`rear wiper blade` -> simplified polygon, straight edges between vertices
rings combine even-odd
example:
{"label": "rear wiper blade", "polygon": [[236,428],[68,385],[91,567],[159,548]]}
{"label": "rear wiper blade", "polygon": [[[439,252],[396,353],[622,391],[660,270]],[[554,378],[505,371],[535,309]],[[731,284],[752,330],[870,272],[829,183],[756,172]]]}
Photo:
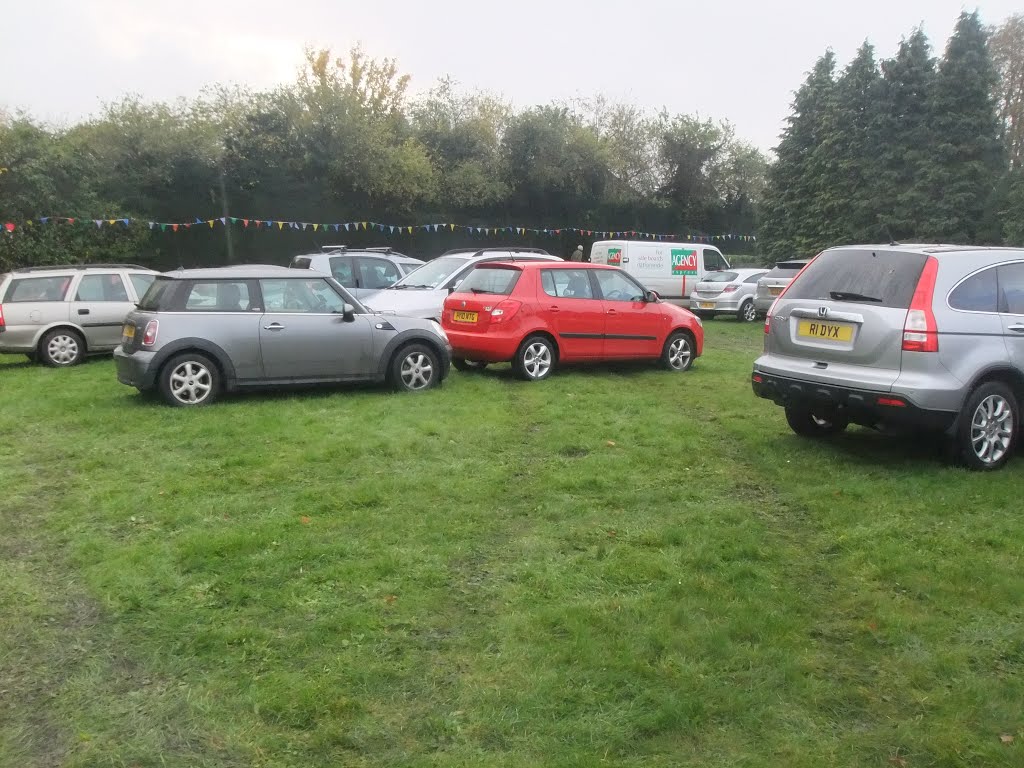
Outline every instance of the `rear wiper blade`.
{"label": "rear wiper blade", "polygon": [[831,299],[839,301],[865,302],[880,303],[884,300],[880,298],[875,297],[853,292],[831,291],[829,295]]}
{"label": "rear wiper blade", "polygon": [[496,292],[485,289],[479,288],[471,288],[470,291],[475,294],[493,294]]}

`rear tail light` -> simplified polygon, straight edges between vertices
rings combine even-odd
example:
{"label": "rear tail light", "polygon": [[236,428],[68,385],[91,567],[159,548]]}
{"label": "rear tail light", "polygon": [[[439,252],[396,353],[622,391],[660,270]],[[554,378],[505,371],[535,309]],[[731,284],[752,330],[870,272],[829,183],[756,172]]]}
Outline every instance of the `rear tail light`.
{"label": "rear tail light", "polygon": [[936,321],[931,307],[937,274],[938,262],[934,257],[928,257],[919,279],[908,310],[904,327],[902,347],[903,351],[930,352],[938,352],[938,333]]}
{"label": "rear tail light", "polygon": [[893,407],[906,407],[906,402],[901,399],[892,397],[878,397],[876,401],[877,405]]}
{"label": "rear tail light", "polygon": [[510,300],[504,300],[497,305],[491,312],[491,323],[497,323],[506,322],[513,317],[521,306],[521,302]]}
{"label": "rear tail light", "polygon": [[726,285],[723,289],[723,293],[729,293],[733,292],[737,290],[738,286],[734,285]]}
{"label": "rear tail light", "polygon": [[151,320],[146,325],[143,337],[142,344],[144,346],[152,346],[156,342],[159,324],[157,320]]}
{"label": "rear tail light", "polygon": [[3,315],[3,308],[1,304],[0,306],[0,330],[6,329],[5,328],[5,323]]}

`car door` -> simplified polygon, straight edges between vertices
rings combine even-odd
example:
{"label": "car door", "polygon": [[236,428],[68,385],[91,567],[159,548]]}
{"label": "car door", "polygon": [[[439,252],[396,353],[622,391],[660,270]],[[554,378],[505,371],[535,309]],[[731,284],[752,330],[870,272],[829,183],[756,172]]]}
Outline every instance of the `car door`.
{"label": "car door", "polygon": [[556,337],[562,360],[599,359],[603,353],[605,326],[603,304],[595,295],[594,285],[589,276],[595,270],[582,268],[578,269],[553,268],[541,270],[538,297],[539,314]]}
{"label": "car door", "polygon": [[607,358],[639,358],[656,356],[661,353],[659,341],[664,334],[665,318],[658,303],[644,301],[645,289],[630,276],[618,270],[593,270],[599,288],[605,320],[605,330],[603,356]]}
{"label": "car door", "polygon": [[121,274],[114,272],[108,273],[91,273],[82,275],[71,304],[70,313],[71,321],[79,324],[85,334],[87,346],[90,351],[111,350],[120,343],[121,331],[125,316],[134,308],[134,304],[130,299]]}
{"label": "car door", "polygon": [[1011,363],[1019,371],[1024,372],[1024,261],[999,265],[998,270],[999,302],[999,310],[1006,349]]}
{"label": "car door", "polygon": [[287,278],[260,279],[260,286],[264,304],[259,333],[264,375],[269,380],[331,380],[368,377],[376,373],[376,359],[373,353],[371,316],[357,314],[346,320],[344,316],[344,298],[323,278]]}
{"label": "car door", "polygon": [[357,290],[352,292],[358,299],[370,293],[390,287],[402,277],[396,264],[390,260],[376,257],[361,256],[357,258],[357,267],[358,271]]}

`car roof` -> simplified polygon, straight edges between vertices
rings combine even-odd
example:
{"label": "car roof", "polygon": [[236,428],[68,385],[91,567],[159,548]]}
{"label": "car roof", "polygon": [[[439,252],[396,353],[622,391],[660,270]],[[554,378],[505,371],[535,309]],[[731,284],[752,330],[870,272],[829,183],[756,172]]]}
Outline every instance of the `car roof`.
{"label": "car roof", "polygon": [[768,271],[768,267],[746,268],[741,268],[729,267],[729,268],[717,271],[722,272],[729,272],[736,273],[738,277],[749,277],[755,274],[760,274]]}
{"label": "car roof", "polygon": [[132,264],[104,263],[84,264],[55,265],[15,268],[11,270],[11,274],[21,274],[55,272],[87,272],[91,270],[108,271],[112,269],[121,269],[156,273],[157,271],[150,268]]}
{"label": "car roof", "polygon": [[880,250],[940,256],[944,254],[954,254],[988,252],[1003,252],[1024,254],[1024,249],[1011,247],[932,243],[915,243],[911,244],[897,243],[879,244],[862,244],[835,246],[826,250]]}
{"label": "car roof", "polygon": [[163,273],[164,277],[175,279],[207,279],[211,280],[222,279],[248,279],[292,277],[296,279],[310,279],[311,275],[321,275],[321,273],[311,270],[297,270],[279,266],[267,265],[239,265],[229,267],[186,269],[181,269]]}
{"label": "car roof", "polygon": [[548,268],[561,269],[583,269],[620,271],[618,266],[579,262],[565,261],[557,257],[551,257],[551,260],[533,258],[529,260],[503,261],[495,261],[486,266],[498,265],[506,267],[513,267],[525,270],[532,269]]}

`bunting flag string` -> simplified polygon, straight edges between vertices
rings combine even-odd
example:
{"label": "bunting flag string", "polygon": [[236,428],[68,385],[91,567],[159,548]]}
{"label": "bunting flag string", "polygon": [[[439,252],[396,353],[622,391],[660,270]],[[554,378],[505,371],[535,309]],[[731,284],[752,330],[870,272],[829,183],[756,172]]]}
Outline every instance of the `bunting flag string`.
{"label": "bunting flag string", "polygon": [[19,223],[11,221],[2,223],[2,231],[8,234],[42,224],[93,225],[97,228],[142,225],[159,232],[178,232],[196,227],[208,227],[238,225],[246,229],[250,228],[283,231],[283,229],[319,232],[374,232],[386,235],[411,235],[415,233],[459,232],[487,236],[509,235],[524,236],[528,235],[558,237],[564,234],[599,239],[641,239],[679,242],[683,241],[696,242],[731,241],[756,242],[756,235],[730,233],[709,235],[702,234],[656,233],[625,229],[610,229],[602,230],[571,226],[552,228],[512,226],[480,226],[449,223],[438,223],[411,225],[393,225],[370,221],[356,221],[341,223],[326,223],[232,217],[222,217],[210,219],[195,218],[189,222],[161,222],[127,218],[83,219],[73,217],[45,216]]}

